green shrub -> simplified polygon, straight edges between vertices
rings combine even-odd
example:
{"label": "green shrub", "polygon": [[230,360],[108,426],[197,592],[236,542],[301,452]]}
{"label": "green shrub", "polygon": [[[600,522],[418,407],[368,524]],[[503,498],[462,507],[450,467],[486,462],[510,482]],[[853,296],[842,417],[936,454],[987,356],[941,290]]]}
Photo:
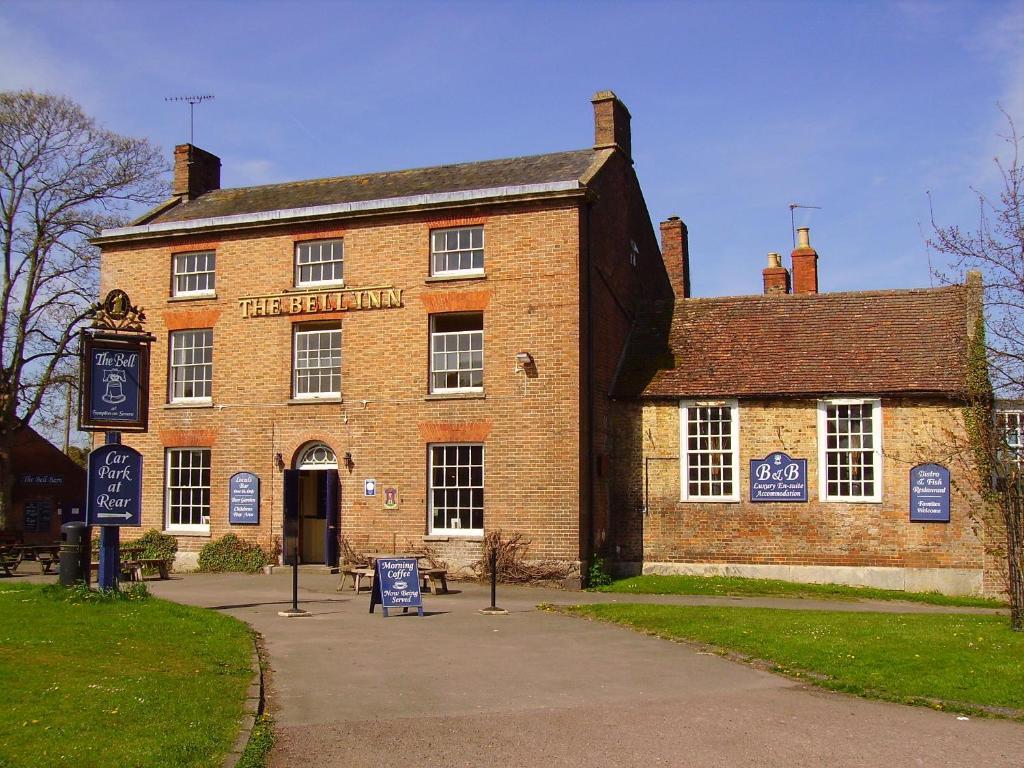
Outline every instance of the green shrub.
{"label": "green shrub", "polygon": [[593,556],[587,573],[586,588],[593,588],[607,586],[613,582],[613,578],[608,571],[604,559],[598,556]]}
{"label": "green shrub", "polygon": [[199,570],[206,572],[258,572],[264,566],[272,563],[272,557],[257,545],[241,539],[232,532],[221,538],[208,543],[200,551],[198,561]]}
{"label": "green shrub", "polygon": [[163,533],[155,529],[149,529],[138,540],[131,543],[144,547],[141,557],[145,559],[160,559],[173,562],[178,548],[178,542],[175,536]]}

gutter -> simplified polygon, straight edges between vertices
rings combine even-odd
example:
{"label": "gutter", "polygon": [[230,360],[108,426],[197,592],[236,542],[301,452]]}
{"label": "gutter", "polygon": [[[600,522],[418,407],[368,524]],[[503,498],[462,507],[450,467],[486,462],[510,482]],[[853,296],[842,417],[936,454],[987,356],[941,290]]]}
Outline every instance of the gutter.
{"label": "gutter", "polygon": [[506,186],[453,192],[426,194],[250,213],[106,229],[97,237],[90,239],[93,244],[102,245],[120,240],[155,237],[186,233],[202,230],[251,226],[261,226],[349,214],[387,212],[410,208],[451,206],[455,204],[527,198],[533,196],[545,196],[583,191],[586,187],[577,180]]}

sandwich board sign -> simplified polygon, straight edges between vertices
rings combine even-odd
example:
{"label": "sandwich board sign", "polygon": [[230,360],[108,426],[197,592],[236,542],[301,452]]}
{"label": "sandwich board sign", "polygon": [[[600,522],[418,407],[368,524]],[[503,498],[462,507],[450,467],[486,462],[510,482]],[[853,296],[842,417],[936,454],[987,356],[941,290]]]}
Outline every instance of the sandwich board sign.
{"label": "sandwich board sign", "polygon": [[88,459],[87,494],[87,524],[95,526],[141,526],[141,501],[142,455],[133,448],[119,444],[107,444],[99,447],[90,452]]}
{"label": "sandwich board sign", "polygon": [[376,560],[375,571],[370,604],[370,613],[374,613],[375,605],[380,604],[386,618],[389,609],[402,608],[404,614],[411,608],[417,608],[419,616],[424,616],[417,560],[413,558],[391,558],[381,557]]}

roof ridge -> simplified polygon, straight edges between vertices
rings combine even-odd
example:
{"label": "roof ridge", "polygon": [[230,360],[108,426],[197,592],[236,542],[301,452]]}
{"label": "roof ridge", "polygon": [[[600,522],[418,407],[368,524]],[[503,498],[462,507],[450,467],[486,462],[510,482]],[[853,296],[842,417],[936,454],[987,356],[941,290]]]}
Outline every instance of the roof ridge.
{"label": "roof ridge", "polygon": [[592,148],[579,149],[500,158],[408,168],[403,168],[308,179],[304,179],[256,185],[223,188],[210,191],[196,198],[196,200],[215,196],[219,193],[228,193],[243,192],[273,188],[303,187],[318,184],[356,179],[362,177],[377,177],[395,174],[403,174],[428,171],[437,171],[452,168],[461,168],[492,163],[520,161],[554,157],[561,155],[578,155],[595,152]]}
{"label": "roof ridge", "polygon": [[964,283],[938,286],[905,288],[857,290],[826,292],[814,292],[783,294],[748,294],[702,297],[690,297],[676,304],[677,309],[694,303],[729,302],[754,301],[759,300],[771,301],[823,299],[830,298],[847,298],[896,296],[914,294],[927,294],[952,292],[965,289]]}

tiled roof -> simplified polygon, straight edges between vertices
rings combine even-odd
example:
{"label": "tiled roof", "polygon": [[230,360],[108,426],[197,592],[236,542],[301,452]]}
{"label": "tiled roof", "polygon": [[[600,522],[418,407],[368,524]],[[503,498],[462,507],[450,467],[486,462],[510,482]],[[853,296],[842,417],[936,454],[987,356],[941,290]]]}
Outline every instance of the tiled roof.
{"label": "tiled roof", "polygon": [[593,163],[604,159],[604,155],[591,149],[558,153],[415,169],[211,191],[192,200],[139,220],[151,224],[189,221],[209,218],[422,195],[582,180]]}
{"label": "tiled roof", "polygon": [[619,396],[677,397],[836,394],[962,393],[968,326],[967,288],[960,286],[927,289],[772,296],[749,296],[683,300],[674,307],[653,305],[636,322],[627,359],[614,392]]}

